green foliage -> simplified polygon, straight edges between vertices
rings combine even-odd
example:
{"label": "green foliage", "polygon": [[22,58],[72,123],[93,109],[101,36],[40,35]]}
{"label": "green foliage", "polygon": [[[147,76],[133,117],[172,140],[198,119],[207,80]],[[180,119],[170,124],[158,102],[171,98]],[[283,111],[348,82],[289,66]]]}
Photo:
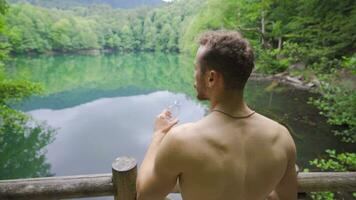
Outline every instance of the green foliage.
{"label": "green foliage", "polygon": [[277,49],[266,50],[260,49],[256,49],[257,58],[256,69],[259,73],[260,72],[268,74],[274,74],[279,73],[284,71],[289,67],[291,63],[290,58],[286,57],[287,58],[278,58],[281,54],[281,50]]}
{"label": "green foliage", "polygon": [[[348,56],[354,52],[355,47],[356,28],[353,23],[356,19],[356,4],[351,0],[344,1],[340,4],[338,1],[304,0],[295,0],[277,1],[269,0],[265,1],[257,0],[225,0],[221,1],[213,0],[208,0],[197,15],[192,20],[182,38],[181,47],[184,51],[193,52],[197,49],[197,45],[195,41],[197,36],[204,31],[214,29],[231,29],[241,31],[245,37],[247,37],[254,46],[257,56],[258,69],[265,73],[277,73],[286,69],[286,65],[296,62],[303,62],[308,66],[320,68],[326,73],[337,66],[334,62],[334,58],[338,60],[343,56]],[[277,53],[275,49],[283,49]]]}
{"label": "green foliage", "polygon": [[350,41],[355,41],[355,26],[351,24],[356,18],[356,6],[353,0],[346,0],[341,2],[337,1],[327,1],[313,0],[308,2],[304,0],[296,9],[299,14],[295,19],[296,35],[292,40],[303,40],[308,46],[313,47],[325,48],[326,54],[329,57],[339,57],[343,55],[348,55],[355,47],[355,43]]}
{"label": "green foliage", "polygon": [[207,30],[226,29],[233,29],[236,25],[236,13],[237,6],[236,1],[232,0],[225,0],[222,2],[219,0],[208,0],[210,1],[205,1],[202,7],[199,11],[197,15],[193,17],[189,24],[187,26],[183,34],[181,41],[181,46],[180,46],[182,50],[191,53],[195,53],[197,46],[197,38],[199,35]]}
{"label": "green foliage", "polygon": [[39,94],[41,90],[41,88],[39,85],[31,83],[27,81],[17,81],[2,79],[0,79],[0,105],[6,105],[8,101],[9,102],[12,102],[22,100],[30,96],[35,93]]}
{"label": "green foliage", "polygon": [[311,100],[311,103],[316,106],[321,110],[320,114],[324,115],[328,118],[328,122],[333,125],[337,125],[341,128],[334,133],[342,137],[342,141],[346,142],[355,143],[356,141],[356,94],[353,89],[343,88],[345,87],[339,87],[326,82],[322,82],[320,90],[321,90],[322,94],[321,98]]}
{"label": "green foliage", "polygon": [[6,39],[4,36],[5,32],[4,27],[5,27],[5,23],[4,16],[8,9],[8,6],[5,0],[0,0],[0,70],[3,65],[3,61],[7,59],[7,56],[9,49],[8,50],[9,47],[7,43]]}
{"label": "green foliage", "polygon": [[342,59],[342,67],[351,71],[353,75],[356,75],[356,54],[353,55],[349,57],[343,56]]}
{"label": "green foliage", "polygon": [[0,0],[0,14],[3,15],[4,15],[8,8],[8,4],[7,4],[6,0]]}
{"label": "green foliage", "polygon": [[334,193],[330,192],[311,192],[311,198],[315,200],[334,200],[334,195],[335,197]]}
{"label": "green foliage", "polygon": [[315,166],[323,171],[334,171],[338,172],[349,171],[356,171],[356,153],[341,153],[337,154],[335,150],[329,150],[329,149],[325,151],[328,155],[328,159],[320,158],[322,159],[315,159],[309,162],[313,166]]}

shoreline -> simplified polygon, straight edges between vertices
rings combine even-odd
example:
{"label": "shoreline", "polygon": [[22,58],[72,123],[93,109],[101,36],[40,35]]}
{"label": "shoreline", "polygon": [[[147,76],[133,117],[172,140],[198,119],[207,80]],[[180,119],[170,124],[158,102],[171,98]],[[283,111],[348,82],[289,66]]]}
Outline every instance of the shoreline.
{"label": "shoreline", "polygon": [[276,81],[281,84],[291,86],[297,89],[311,92],[319,87],[317,83],[309,82],[304,82],[296,77],[289,76],[287,72],[279,73],[281,74],[276,74],[272,75],[259,73],[253,72],[250,77],[249,79],[251,80],[258,81]]}
{"label": "shoreline", "polygon": [[123,53],[144,52],[153,52],[174,53],[182,53],[178,50],[157,51],[154,49],[117,49],[104,48],[100,49],[88,49],[68,50],[64,51],[58,50],[50,50],[42,52],[33,51],[18,53],[11,52],[8,54],[12,57],[21,56],[37,56],[46,55],[50,56],[57,55],[98,55],[108,53]]}
{"label": "shoreline", "polygon": [[[288,72],[287,71],[277,74],[265,74],[257,72],[252,72],[249,79],[256,81],[276,81],[281,84],[291,86],[297,89],[302,90],[309,91],[311,92],[319,87],[320,83],[316,82],[306,82],[301,80],[297,77],[290,76]],[[34,52],[30,52],[22,54],[12,54],[11,57],[24,56],[34,56],[45,55],[49,56],[64,55],[73,55],[71,54],[80,55],[87,55],[96,56],[96,55],[119,52],[123,53],[142,52],[156,52],[151,50],[137,51],[134,50],[130,51],[125,50],[121,51],[113,49],[82,49],[84,50],[69,51],[65,52],[55,51],[49,51],[42,53]],[[178,52],[169,52],[172,53],[180,53]]]}

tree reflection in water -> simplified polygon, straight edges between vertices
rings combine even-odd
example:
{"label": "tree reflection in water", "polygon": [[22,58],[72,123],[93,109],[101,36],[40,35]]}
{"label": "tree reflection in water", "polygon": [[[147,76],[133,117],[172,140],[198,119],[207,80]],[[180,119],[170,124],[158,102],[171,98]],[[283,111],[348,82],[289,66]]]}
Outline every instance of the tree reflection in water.
{"label": "tree reflection in water", "polygon": [[23,114],[15,112],[9,112],[1,114],[0,135],[0,179],[8,179],[25,178],[38,177],[51,176],[55,175],[50,172],[51,165],[47,163],[45,155],[46,151],[45,147],[53,141],[55,136],[56,130],[50,127],[43,122],[39,122]]}

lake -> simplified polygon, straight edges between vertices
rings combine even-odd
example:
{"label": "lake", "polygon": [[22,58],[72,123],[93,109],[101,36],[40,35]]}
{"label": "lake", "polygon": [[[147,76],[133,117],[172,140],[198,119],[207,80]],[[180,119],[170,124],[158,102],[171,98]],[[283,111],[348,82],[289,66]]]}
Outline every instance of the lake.
{"label": "lake", "polygon": [[[180,101],[180,123],[193,122],[198,120],[209,113],[207,103],[196,101],[193,85],[193,57],[177,54],[151,53],[116,53],[114,54],[86,55],[67,55],[24,57],[15,57],[7,71],[8,75],[13,78],[25,79],[42,84],[45,90],[43,96],[34,96],[28,100],[13,106],[26,112],[41,123],[45,122],[44,126],[53,129],[47,134],[39,134],[31,139],[31,134],[25,137],[13,136],[4,137],[1,142],[6,145],[6,150],[0,151],[2,163],[11,162],[16,162],[18,166],[9,169],[4,165],[0,167],[1,179],[46,176],[59,176],[102,173],[111,173],[111,162],[118,156],[132,156],[141,162],[150,141],[155,116],[175,101]],[[326,123],[326,119],[318,114],[318,110],[307,103],[309,98],[316,95],[273,82],[249,81],[245,96],[250,107],[260,113],[285,124],[291,131],[296,143],[298,152],[298,165],[302,168],[310,168],[308,161],[321,156],[326,149],[331,148],[339,150],[346,150],[352,148],[341,143],[332,133],[332,128]],[[32,155],[34,158],[41,157],[41,159],[30,159]],[[26,156],[20,152],[27,152]],[[1,148],[5,149],[4,144]]]}

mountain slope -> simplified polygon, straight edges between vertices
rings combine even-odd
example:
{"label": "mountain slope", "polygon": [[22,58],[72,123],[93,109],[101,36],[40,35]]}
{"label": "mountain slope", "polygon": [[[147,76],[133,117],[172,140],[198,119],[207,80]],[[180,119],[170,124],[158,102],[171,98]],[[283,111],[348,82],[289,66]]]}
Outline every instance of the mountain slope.
{"label": "mountain slope", "polygon": [[10,3],[28,2],[34,5],[46,7],[68,8],[70,7],[81,6],[86,6],[96,4],[106,4],[110,5],[115,8],[133,8],[135,7],[144,5],[149,6],[154,6],[165,3],[161,0],[9,0],[9,4]]}

